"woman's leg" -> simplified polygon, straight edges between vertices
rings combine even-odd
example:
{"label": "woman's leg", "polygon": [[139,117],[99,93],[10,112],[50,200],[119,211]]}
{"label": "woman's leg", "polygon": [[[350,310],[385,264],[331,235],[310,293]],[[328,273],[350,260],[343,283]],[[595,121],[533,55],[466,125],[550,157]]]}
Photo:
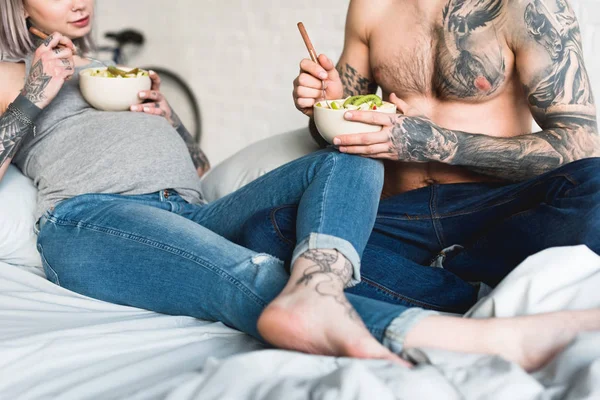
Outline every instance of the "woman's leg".
{"label": "woman's leg", "polygon": [[[97,299],[174,315],[187,315],[209,320],[219,321],[259,338],[257,321],[262,311],[283,289],[290,278],[281,261],[264,254],[258,254],[230,242],[201,226],[174,213],[182,204],[173,203],[156,194],[139,196],[91,195],[80,196],[61,203],[55,210],[42,218],[38,244],[48,278],[63,287]],[[373,335],[381,339],[386,326],[406,309],[402,307],[384,305],[380,308],[377,302],[362,303],[360,298],[354,299],[368,323],[373,323]],[[367,354],[372,357],[391,356],[365,331],[360,332],[365,342],[378,351]],[[348,346],[336,343],[336,353],[331,353],[326,345],[315,343],[323,354],[352,355]],[[344,341],[353,340],[350,334]]]}
{"label": "woman's leg", "polygon": [[[265,307],[282,291],[289,278],[280,261],[235,245],[194,223],[173,214],[171,203],[158,200],[158,195],[128,197],[100,195],[85,195],[64,202],[43,219],[38,245],[48,278],[63,287],[91,297],[115,303],[143,308],[167,314],[192,316],[203,319],[219,321],[260,338],[257,328],[257,320]],[[530,369],[536,368],[558,351],[580,331],[600,329],[600,310],[565,312],[535,316],[489,320],[473,320],[436,316],[434,312],[400,306],[348,294],[348,299],[373,335],[393,351],[401,351],[403,347],[436,347],[449,350],[498,354],[515,361]],[[338,355],[373,356],[387,356],[375,351],[361,352],[373,346],[348,337],[347,341],[329,348]],[[324,347],[331,346],[330,330],[322,331],[302,318],[299,332],[314,336],[319,334]],[[330,296],[326,290],[330,281],[321,277],[312,280],[323,285],[324,297],[336,303],[336,296]],[[283,314],[283,323],[297,322],[296,314]],[[343,332],[347,325],[341,324],[338,330]],[[307,345],[306,350],[316,349]]]}
{"label": "woman's leg", "polygon": [[[239,240],[245,224],[256,212],[283,204],[298,204],[297,240],[292,258],[291,277],[283,292],[267,310],[259,322],[259,332],[269,341],[279,347],[328,354],[368,355],[378,357],[388,353],[369,333],[344,294],[344,289],[360,282],[360,258],[373,226],[383,183],[383,165],[377,161],[344,154],[331,150],[325,150],[307,156],[281,167],[222,199],[202,207],[195,207],[182,215],[234,241]],[[310,325],[311,330],[298,330],[303,325]],[[292,325],[284,321],[296,321]]]}
{"label": "woman's leg", "polygon": [[192,220],[234,242],[238,243],[244,233],[244,225],[255,214],[260,211],[282,205],[291,204],[298,205],[298,214],[296,228],[297,238],[296,249],[292,263],[306,250],[320,248],[337,249],[349,260],[353,267],[352,284],[357,283],[360,279],[360,257],[369,237],[374,223],[383,182],[383,164],[378,161],[340,153],[332,149],[326,149],[301,158],[285,165],[263,176],[225,197],[202,207],[188,207],[179,214]]}

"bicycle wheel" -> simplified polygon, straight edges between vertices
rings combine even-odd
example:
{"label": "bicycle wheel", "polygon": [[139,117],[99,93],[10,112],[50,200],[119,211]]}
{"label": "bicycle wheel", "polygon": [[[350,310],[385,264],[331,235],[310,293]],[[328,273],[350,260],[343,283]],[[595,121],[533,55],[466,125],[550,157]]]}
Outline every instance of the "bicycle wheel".
{"label": "bicycle wheel", "polygon": [[150,66],[142,69],[155,71],[159,76],[161,80],[161,91],[165,96],[171,106],[180,118],[182,122],[193,137],[196,143],[200,142],[202,130],[201,129],[201,117],[200,108],[196,97],[191,89],[181,77],[173,72],[163,68]]}

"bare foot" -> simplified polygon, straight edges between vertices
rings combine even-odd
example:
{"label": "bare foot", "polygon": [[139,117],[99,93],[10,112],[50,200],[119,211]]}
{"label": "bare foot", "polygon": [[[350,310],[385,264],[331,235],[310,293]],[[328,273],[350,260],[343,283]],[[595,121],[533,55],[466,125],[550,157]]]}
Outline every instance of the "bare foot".
{"label": "bare foot", "polygon": [[533,371],[542,367],[559,353],[581,332],[588,331],[600,330],[600,309],[581,311],[567,311],[512,318],[492,320],[491,326],[496,332],[496,353],[519,364],[527,371]]}
{"label": "bare foot", "polygon": [[352,276],[352,265],[335,250],[309,250],[301,256],[295,264],[290,280],[282,292],[263,312],[258,321],[258,330],[266,341],[280,348],[300,351],[315,354],[350,357],[387,359],[407,364],[397,356],[381,345],[368,331],[364,324],[343,293],[343,289]]}

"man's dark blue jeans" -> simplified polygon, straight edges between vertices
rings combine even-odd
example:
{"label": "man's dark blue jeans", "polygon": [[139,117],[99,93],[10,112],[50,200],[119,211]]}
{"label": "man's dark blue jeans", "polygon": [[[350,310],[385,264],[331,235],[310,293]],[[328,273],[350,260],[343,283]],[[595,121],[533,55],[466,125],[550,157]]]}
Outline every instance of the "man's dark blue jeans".
{"label": "man's dark blue jeans", "polygon": [[[584,244],[600,255],[600,158],[590,158],[571,163],[528,181],[513,184],[499,183],[476,183],[433,185],[381,200],[375,226],[362,259],[362,283],[347,291],[353,293],[393,303],[450,312],[464,312],[477,301],[479,281],[493,288],[521,262],[531,255],[550,247]],[[258,252],[267,252],[289,263],[296,240],[295,235],[296,210],[294,206],[282,206],[260,212],[249,221],[244,229],[245,234],[240,244]]]}

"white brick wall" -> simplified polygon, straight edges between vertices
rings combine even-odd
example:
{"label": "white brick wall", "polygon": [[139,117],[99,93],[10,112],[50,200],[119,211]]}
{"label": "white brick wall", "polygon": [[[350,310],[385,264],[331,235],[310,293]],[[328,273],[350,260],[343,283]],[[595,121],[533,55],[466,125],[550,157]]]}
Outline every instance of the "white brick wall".
{"label": "white brick wall", "polygon": [[[164,66],[179,72],[187,77],[193,89],[199,97],[203,114],[203,135],[202,145],[214,165],[247,145],[260,139],[306,125],[306,118],[295,110],[291,99],[292,81],[297,74],[299,61],[307,54],[296,27],[298,21],[304,22],[318,52],[324,52],[334,59],[339,57],[343,43],[343,30],[348,0],[314,0],[292,1],[270,0],[103,0],[97,2],[97,33],[129,27],[139,28],[147,35],[147,44],[140,53],[131,58],[131,64],[154,64]],[[571,0],[581,20],[588,70],[591,74],[596,97],[600,99],[600,0]]]}

